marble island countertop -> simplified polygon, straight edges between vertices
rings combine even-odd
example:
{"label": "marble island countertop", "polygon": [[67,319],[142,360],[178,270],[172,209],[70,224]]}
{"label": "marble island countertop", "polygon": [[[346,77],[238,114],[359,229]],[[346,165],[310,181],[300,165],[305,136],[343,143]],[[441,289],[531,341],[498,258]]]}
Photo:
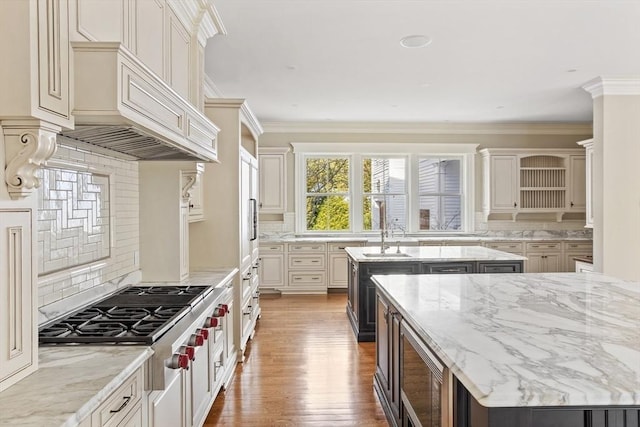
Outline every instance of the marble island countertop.
{"label": "marble island countertop", "polygon": [[564,273],[541,273],[537,274],[423,275],[400,275],[372,276],[379,290],[388,297],[408,322],[480,404],[487,407],[627,405],[640,405],[640,283],[622,281],[598,274]]}
{"label": "marble island countertop", "polygon": [[54,346],[39,348],[39,367],[37,371],[6,390],[0,393],[0,426],[41,427],[67,427],[76,426],[83,419],[91,415],[93,410],[130,375],[144,363],[154,353],[149,347],[139,346]]}
{"label": "marble island countertop", "polygon": [[369,247],[351,247],[344,249],[353,259],[359,262],[420,262],[424,261],[437,262],[470,261],[523,261],[528,258],[522,256],[478,246],[399,246],[401,247],[392,246],[387,249],[384,254],[381,254],[380,247],[374,246]]}

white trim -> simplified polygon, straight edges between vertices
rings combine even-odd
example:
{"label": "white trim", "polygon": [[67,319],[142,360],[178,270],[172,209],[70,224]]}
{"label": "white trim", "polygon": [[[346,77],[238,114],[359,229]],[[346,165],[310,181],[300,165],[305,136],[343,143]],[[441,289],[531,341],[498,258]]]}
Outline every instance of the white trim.
{"label": "white trim", "polygon": [[320,143],[290,142],[294,153],[338,154],[351,153],[390,154],[406,154],[421,153],[451,155],[456,154],[475,153],[479,144],[463,143],[452,143],[448,144],[436,143],[349,143],[322,142]]}
{"label": "white trim", "polygon": [[593,99],[605,95],[640,95],[640,76],[634,77],[618,77],[612,78],[602,77],[598,77],[586,83],[582,87],[583,89],[591,94]]}
{"label": "white trim", "polygon": [[592,123],[458,123],[410,122],[281,122],[263,122],[264,131],[268,133],[354,133],[377,134],[426,134],[441,135],[445,134],[460,135],[485,135],[489,134],[504,135],[592,135]]}
{"label": "white trim", "polygon": [[204,81],[203,86],[205,98],[224,98],[223,92],[219,89],[212,79],[206,74],[204,76]]}

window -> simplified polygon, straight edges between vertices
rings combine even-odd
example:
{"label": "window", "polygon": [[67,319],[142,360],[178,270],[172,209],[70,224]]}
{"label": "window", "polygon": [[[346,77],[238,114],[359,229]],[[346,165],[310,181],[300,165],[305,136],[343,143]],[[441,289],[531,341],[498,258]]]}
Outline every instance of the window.
{"label": "window", "polygon": [[349,159],[345,157],[306,157],[305,172],[306,202],[306,230],[313,231],[339,231],[350,230],[349,176]]}
{"label": "window", "polygon": [[473,191],[472,182],[474,157],[477,145],[473,144],[381,144],[293,143],[295,156],[296,214],[296,233],[326,233],[330,232],[377,233],[382,221],[390,233],[463,233],[472,231],[473,217]]}
{"label": "window", "polygon": [[462,211],[461,172],[461,159],[433,157],[421,157],[418,161],[418,183],[419,231],[428,230],[455,231],[461,230],[462,223],[461,219]]}
{"label": "window", "polygon": [[405,158],[363,157],[362,162],[361,174],[363,185],[363,215],[362,220],[363,230],[380,230],[381,205],[382,207],[382,216],[385,220],[387,229],[406,230],[407,218],[407,208],[406,204],[407,198],[407,174]]}

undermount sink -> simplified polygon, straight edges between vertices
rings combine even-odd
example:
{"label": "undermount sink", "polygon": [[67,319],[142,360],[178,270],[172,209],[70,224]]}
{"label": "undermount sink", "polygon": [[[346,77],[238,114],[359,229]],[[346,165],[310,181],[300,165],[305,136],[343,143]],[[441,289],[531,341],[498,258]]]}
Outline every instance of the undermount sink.
{"label": "undermount sink", "polygon": [[389,252],[387,253],[364,253],[364,256],[369,257],[409,257],[410,255],[405,253]]}

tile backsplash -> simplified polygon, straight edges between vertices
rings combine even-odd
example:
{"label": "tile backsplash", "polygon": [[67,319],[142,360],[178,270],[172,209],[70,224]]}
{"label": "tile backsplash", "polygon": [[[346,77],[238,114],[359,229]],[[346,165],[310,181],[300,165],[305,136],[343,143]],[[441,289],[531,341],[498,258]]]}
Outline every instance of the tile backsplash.
{"label": "tile backsplash", "polygon": [[[65,145],[64,138],[59,137],[57,151],[42,173],[39,191],[38,233],[39,269],[39,303],[40,307],[83,293],[94,294],[97,288],[109,284],[130,282],[133,273],[138,272],[139,234],[139,203],[138,166],[137,162],[118,159],[86,151],[73,145]],[[129,277],[126,281],[119,279]]]}

